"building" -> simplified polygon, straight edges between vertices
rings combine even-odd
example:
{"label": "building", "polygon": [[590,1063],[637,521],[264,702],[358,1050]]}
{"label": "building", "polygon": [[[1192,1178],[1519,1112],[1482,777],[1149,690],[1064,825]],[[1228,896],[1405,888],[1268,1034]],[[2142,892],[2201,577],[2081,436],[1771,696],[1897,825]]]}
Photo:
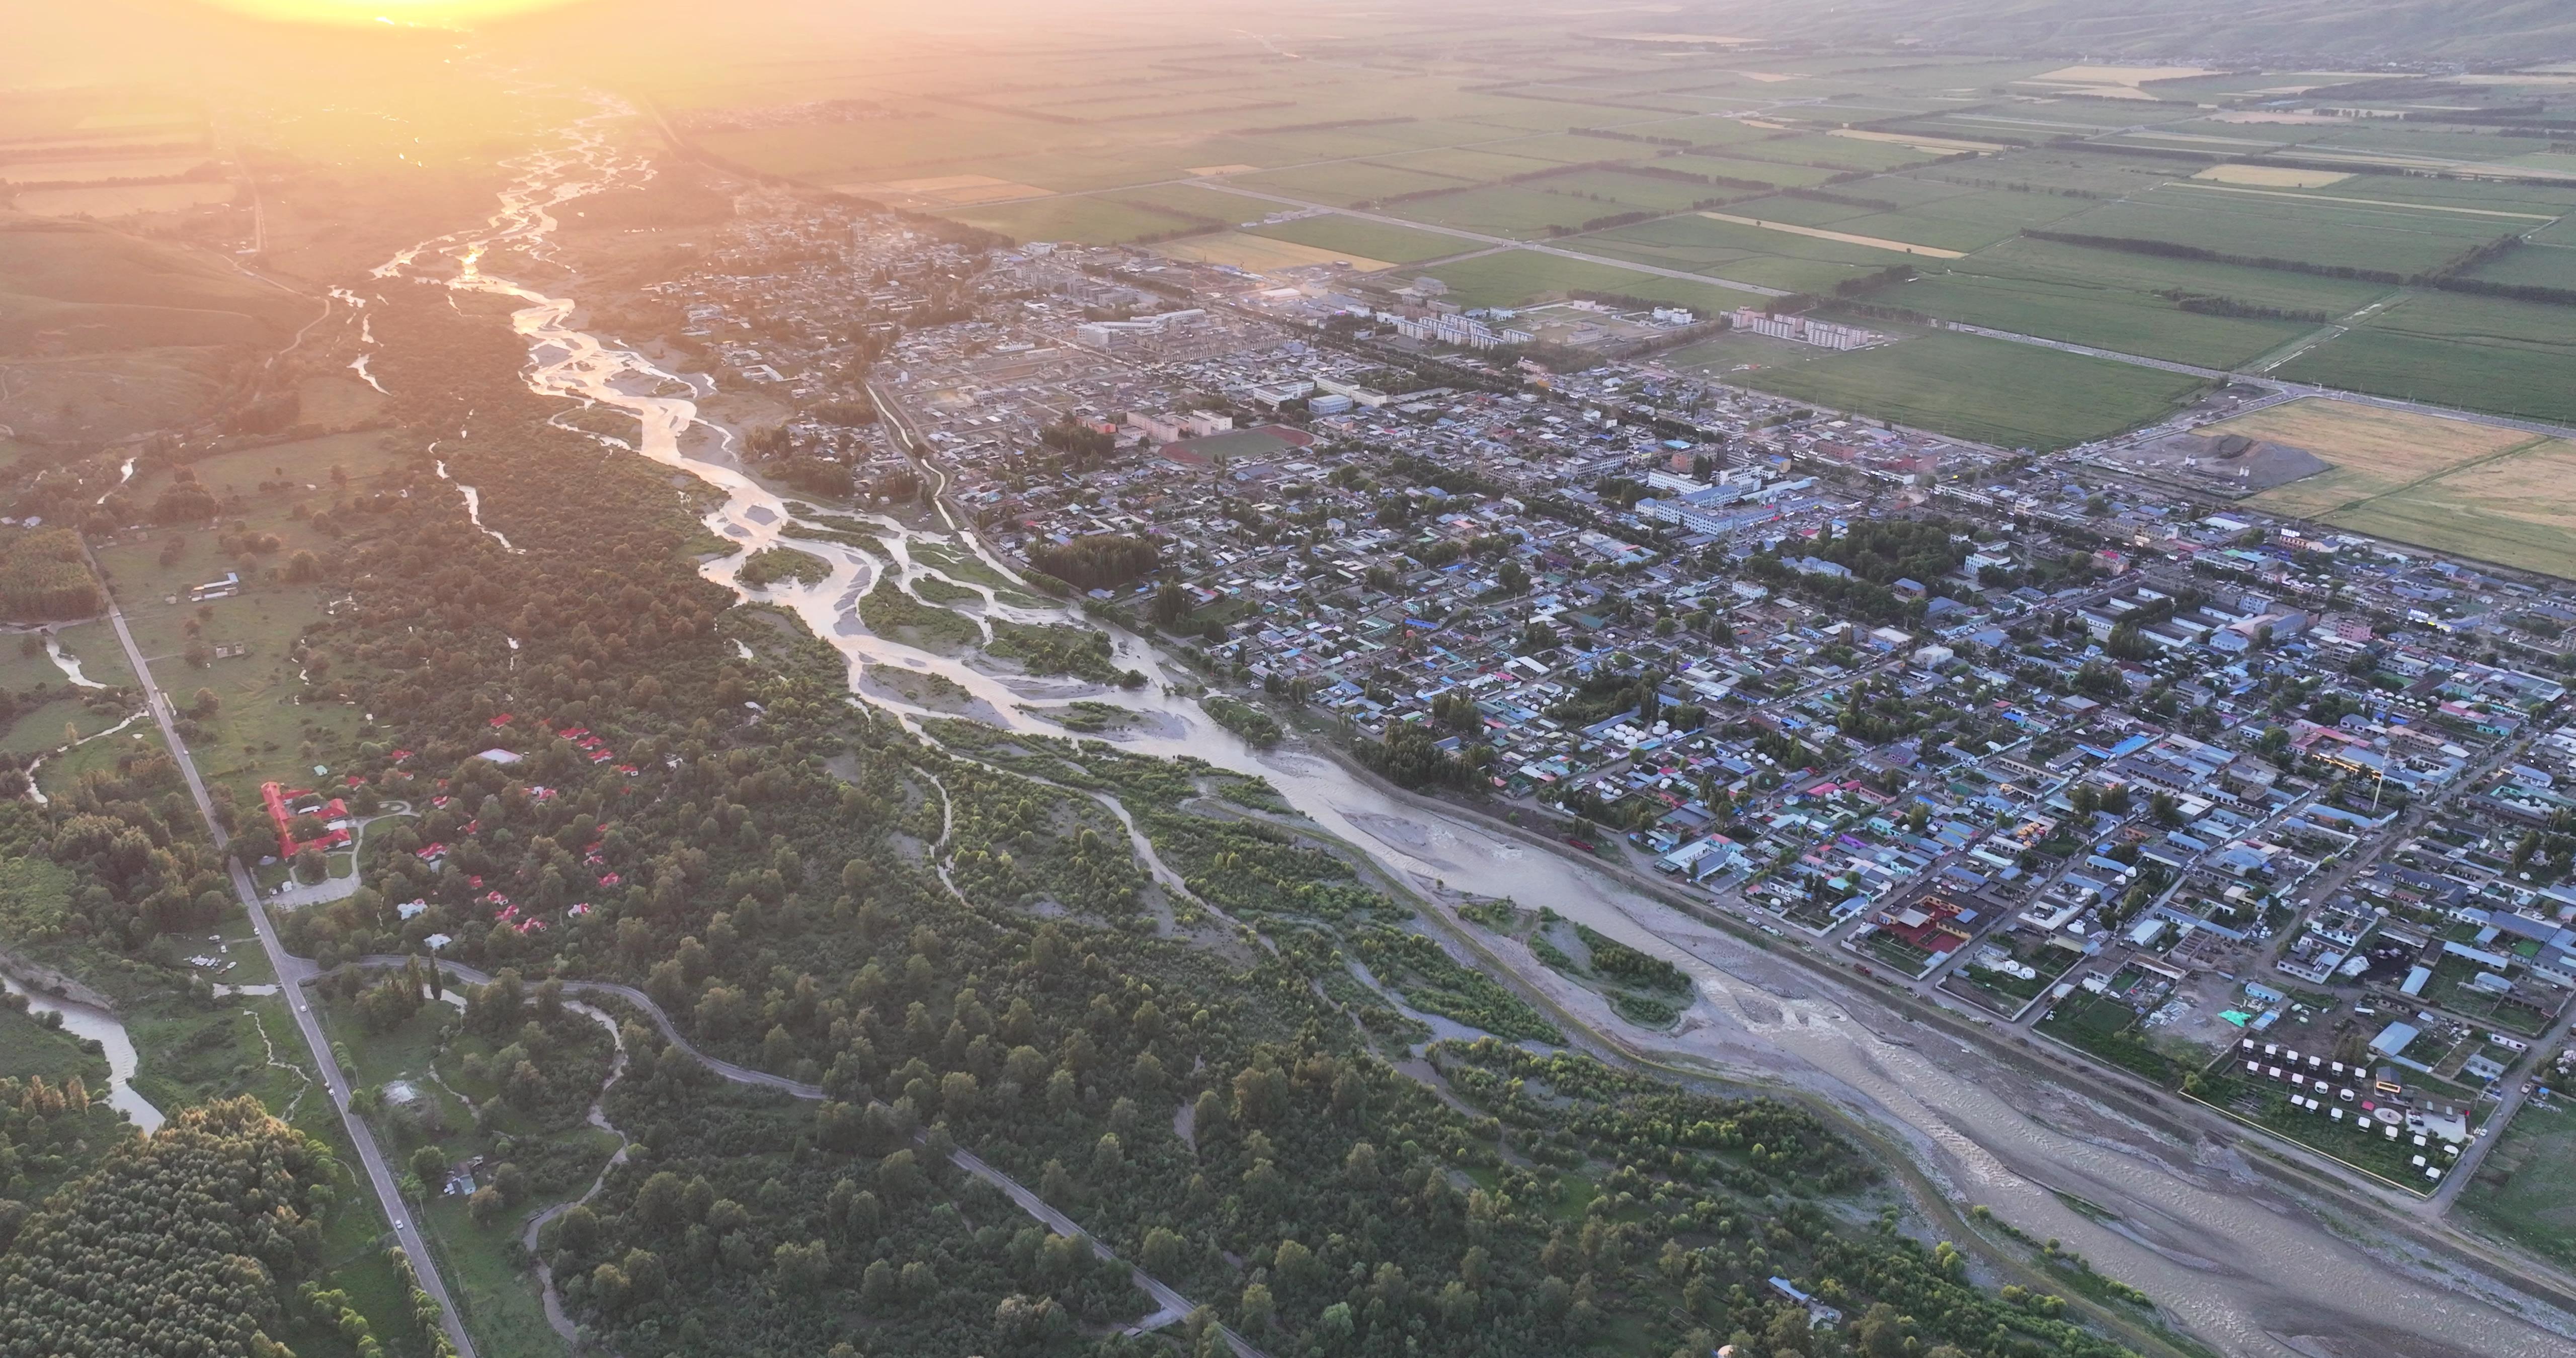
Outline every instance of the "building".
{"label": "building", "polygon": [[1883,337],[1865,329],[1816,320],[1797,315],[1774,315],[1747,307],[1733,313],[1732,322],[1734,328],[1752,333],[1839,350],[1858,349],[1880,341]]}

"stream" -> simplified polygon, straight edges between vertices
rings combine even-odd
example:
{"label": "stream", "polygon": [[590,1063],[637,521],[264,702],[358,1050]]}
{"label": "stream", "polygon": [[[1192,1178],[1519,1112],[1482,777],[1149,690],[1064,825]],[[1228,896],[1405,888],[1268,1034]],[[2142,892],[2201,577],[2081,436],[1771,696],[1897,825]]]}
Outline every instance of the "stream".
{"label": "stream", "polygon": [[[927,533],[878,514],[893,562],[827,541],[782,536],[795,519],[784,500],[739,470],[731,432],[697,415],[703,375],[682,376],[571,323],[580,304],[484,271],[484,256],[505,246],[550,259],[554,205],[651,176],[648,161],[611,138],[631,112],[609,100],[550,147],[508,163],[519,174],[484,227],[425,242],[395,256],[372,275],[506,298],[518,304],[510,322],[529,347],[531,390],[637,419],[636,453],[694,476],[728,497],[704,522],[744,549],[701,570],[743,598],[791,609],[847,659],[853,692],[872,667],[934,672],[964,688],[1009,730],[1061,736],[1020,704],[1090,697],[1140,715],[1120,745],[1157,756],[1189,756],[1264,778],[1322,830],[1364,850],[1395,880],[1545,907],[1687,969],[1703,996],[1678,1034],[1650,1034],[1601,1020],[1618,1044],[1657,1061],[1811,1088],[1900,1135],[1954,1196],[1982,1203],[2033,1236],[2058,1237],[2109,1275],[2150,1291],[2194,1332],[2229,1353],[2285,1358],[2377,1351],[2419,1355],[2564,1358],[2570,1341],[2359,1249],[2208,1147],[2175,1144],[2066,1089],[2042,1084],[1929,1032],[1891,1041],[1904,1023],[1858,997],[1848,1003],[1734,938],[1565,857],[1367,784],[1330,759],[1292,749],[1260,753],[1168,689],[1190,677],[1138,637],[1112,631],[1116,663],[1148,677],[1138,691],[1011,676],[869,634],[856,615],[857,598],[886,570],[903,586],[935,568],[915,558],[916,543],[973,555],[1014,579],[968,532]],[[819,583],[743,587],[735,577],[751,553],[783,544],[827,560],[832,573]],[[984,592],[986,617],[1065,618],[1067,609],[1007,606]],[[914,724],[946,713],[896,700],[879,684],[869,698]],[[2052,1186],[2110,1206],[2120,1229],[2071,1210]],[[454,272],[408,275],[424,257],[442,257]]]}
{"label": "stream", "polygon": [[0,974],[0,984],[8,993],[27,997],[30,1014],[60,1013],[64,1032],[100,1043],[111,1073],[106,1101],[123,1112],[138,1129],[148,1134],[161,1126],[165,1119],[161,1111],[132,1088],[131,1082],[138,1067],[138,1056],[122,1020],[109,1011],[26,988],[12,978]]}

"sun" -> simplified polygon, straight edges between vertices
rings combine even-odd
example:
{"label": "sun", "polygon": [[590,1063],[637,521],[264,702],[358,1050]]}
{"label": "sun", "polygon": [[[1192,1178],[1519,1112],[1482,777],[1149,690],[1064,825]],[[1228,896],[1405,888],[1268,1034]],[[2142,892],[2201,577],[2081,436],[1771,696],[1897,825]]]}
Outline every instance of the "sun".
{"label": "sun", "polygon": [[564,5],[574,0],[206,0],[217,7],[275,21],[332,24],[449,27]]}

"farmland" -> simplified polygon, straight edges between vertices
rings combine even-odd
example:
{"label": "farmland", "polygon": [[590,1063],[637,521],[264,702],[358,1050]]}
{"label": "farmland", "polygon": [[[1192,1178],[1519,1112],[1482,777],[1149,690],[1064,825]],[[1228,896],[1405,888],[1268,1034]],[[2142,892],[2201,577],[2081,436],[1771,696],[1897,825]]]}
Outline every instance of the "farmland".
{"label": "farmland", "polygon": [[2285,378],[2483,411],[2561,421],[2576,420],[2576,308],[2445,293],[2416,294],[2376,314],[2367,324],[2305,354],[2279,372]]}
{"label": "farmland", "polygon": [[[1901,334],[1940,320],[2167,362],[2530,418],[2576,422],[2576,311],[2547,290],[2576,293],[2576,182],[2563,158],[2471,120],[2319,119],[2266,101],[2358,79],[2350,73],[1943,59],[1894,68],[1820,59],[1747,70],[1718,54],[1664,48],[1619,70],[1528,56],[1563,45],[1560,25],[1511,19],[1455,47],[1455,63],[1401,82],[1367,66],[1284,62],[1220,45],[1137,81],[1040,43],[961,87],[883,56],[799,75],[797,98],[850,95],[883,115],[808,126],[725,127],[721,109],[779,97],[749,74],[703,78],[679,101],[701,147],[746,167],[877,194],[1019,239],[1149,244],[1165,256],[1259,271],[1350,264],[1333,284],[1382,311],[1389,292],[1427,274],[1462,308],[1515,308],[1581,292],[1725,311],[1757,299],[1730,285],[1799,295],[1789,306]],[[1834,354],[1737,337],[1699,340],[1677,362],[1831,408],[2013,446],[2058,448],[2163,419],[2199,386],[2191,377],[1939,331],[1860,353]],[[2543,566],[2561,559],[2547,448],[2465,473],[2452,461],[2383,466],[2363,448],[2265,501],[2430,544],[2481,542],[2498,559]],[[2556,88],[2504,79],[2451,97],[2510,105]],[[1411,30],[1406,19],[1376,16],[1320,46]],[[2474,294],[2475,288],[2537,288],[2520,299]]]}
{"label": "farmland", "polygon": [[1785,396],[1896,423],[1993,444],[2047,451],[2106,436],[2158,418],[2198,384],[2187,376],[1944,331],[1871,349],[1751,372],[1728,380]]}
{"label": "farmland", "polygon": [[1339,215],[1303,218],[1246,229],[1248,234],[1397,263],[1411,263],[1458,253],[1477,247],[1474,243],[1455,237]]}

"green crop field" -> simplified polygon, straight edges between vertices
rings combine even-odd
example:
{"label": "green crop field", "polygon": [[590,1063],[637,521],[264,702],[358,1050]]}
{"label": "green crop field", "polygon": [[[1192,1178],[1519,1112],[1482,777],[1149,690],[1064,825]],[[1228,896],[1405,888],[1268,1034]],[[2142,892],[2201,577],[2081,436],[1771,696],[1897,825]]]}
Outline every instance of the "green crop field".
{"label": "green crop field", "polygon": [[1870,303],[1901,307],[1945,319],[2207,367],[2232,368],[2318,328],[2312,323],[2234,318],[2191,313],[2152,293],[2105,285],[1955,271],[1928,274],[1908,284],[1880,289],[1868,295]]}
{"label": "green crop field", "polygon": [[975,226],[995,231],[1016,241],[1049,240],[1111,245],[1194,226],[1192,218],[1096,196],[1071,196],[950,210],[946,215]]}
{"label": "green crop field", "polygon": [[2548,1105],[2528,1104],[2518,1112],[2457,1202],[2461,1213],[2505,1238],[2561,1265],[2576,1265],[2576,1108],[2555,1100]]}
{"label": "green crop field", "polygon": [[1968,335],[1938,332],[1885,346],[1727,377],[1732,382],[1830,408],[2000,446],[2052,450],[2112,434],[2162,417],[2199,385],[2194,379],[2172,373]]}
{"label": "green crop field", "polygon": [[2277,376],[2445,405],[2558,421],[2576,420],[2576,308],[2440,293],[2417,293],[2375,315],[2367,324],[2310,351],[2280,369]]}
{"label": "green crop field", "polygon": [[2293,259],[2322,266],[2385,271],[2408,275],[2436,269],[2511,228],[2495,219],[2288,199],[2261,194],[2175,185],[2156,192],[2151,200],[2108,204],[2056,224],[2052,229],[2085,235],[2162,241],[2244,257]]}
{"label": "green crop field", "polygon": [[1897,264],[1925,262],[1897,251],[1840,241],[1826,240],[1690,214],[1637,224],[1578,238],[1575,244],[1586,252],[1669,268],[1708,273],[1763,286],[1799,291],[1828,292],[1839,282]]}
{"label": "green crop field", "polygon": [[1251,234],[1402,264],[1484,248],[1480,243],[1453,236],[1339,215],[1304,218],[1247,229]]}
{"label": "green crop field", "polygon": [[[1511,154],[1511,141],[1478,149],[1436,149],[1377,157],[1373,163],[1418,173],[1453,177],[1464,183],[1484,183],[1516,176],[1546,172],[1559,167],[1561,162]],[[1619,143],[1603,142],[1603,159],[1612,158],[1622,149]]]}
{"label": "green crop field", "polygon": [[2576,246],[2530,245],[2526,244],[2482,264],[2466,273],[2469,279],[2512,286],[2537,286],[2576,292]]}
{"label": "green crop field", "polygon": [[1787,164],[1721,155],[1690,153],[1659,158],[1645,163],[1687,173],[1764,183],[1785,187],[1812,187],[1835,175],[1836,171],[1819,167]]}
{"label": "green crop field", "polygon": [[2225,298],[2250,306],[2345,316],[2389,295],[2390,285],[2244,266],[2180,260],[2019,237],[1942,266],[1950,271],[2094,286],[2148,294],[2169,290]]}
{"label": "green crop field", "polygon": [[1935,157],[1896,143],[1817,134],[1784,136],[1728,146],[1728,155],[1760,161],[1827,166],[1839,171],[1885,171],[1922,163]]}
{"label": "green crop field", "polygon": [[1703,284],[1637,272],[1606,262],[1599,263],[1516,249],[1459,260],[1426,271],[1450,286],[1452,299],[1470,306],[1518,306],[1548,294],[1584,290],[1639,297],[1693,308],[1709,315],[1760,301],[1760,297],[1713,284]]}
{"label": "green crop field", "polygon": [[1298,167],[1239,178],[1246,187],[1336,206],[1350,206],[1399,194],[1467,188],[1467,182],[1451,177],[1404,170],[1365,161]]}

